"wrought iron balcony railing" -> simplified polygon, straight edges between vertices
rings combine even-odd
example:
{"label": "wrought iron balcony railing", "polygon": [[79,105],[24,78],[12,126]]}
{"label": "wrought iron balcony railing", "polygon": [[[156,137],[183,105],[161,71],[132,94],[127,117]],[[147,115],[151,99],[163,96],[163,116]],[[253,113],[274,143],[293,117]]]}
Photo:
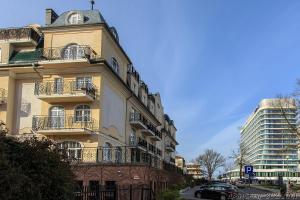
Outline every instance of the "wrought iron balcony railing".
{"label": "wrought iron balcony railing", "polygon": [[84,94],[89,96],[95,99],[96,88],[92,83],[88,82],[84,82],[73,80],[67,80],[69,81],[56,82],[54,81],[36,82],[35,87],[35,95],[45,95],[49,96],[54,95],[58,96],[67,95],[73,95],[75,96],[80,94]]}
{"label": "wrought iron balcony railing", "polygon": [[130,122],[137,122],[135,121],[143,123],[146,127],[148,123],[148,122],[146,118],[144,118],[141,114],[136,112],[132,112],[131,114],[130,112]]}
{"label": "wrought iron balcony railing", "polygon": [[175,151],[176,148],[175,145],[170,142],[170,143],[165,146],[167,151],[171,151],[171,152]]}
{"label": "wrought iron balcony railing", "polygon": [[156,152],[156,147],[154,145],[150,144],[148,144],[148,149],[150,152],[155,154]]}
{"label": "wrought iron balcony railing", "polygon": [[94,163],[105,164],[111,164],[109,165],[118,164],[140,164],[150,166],[157,168],[161,167],[162,162],[157,156],[149,154],[149,151],[130,146],[118,146],[109,148],[105,147],[89,148],[71,148],[59,149],[64,158],[65,158],[74,164]]}
{"label": "wrought iron balcony railing", "polygon": [[86,117],[78,116],[66,115],[68,116],[33,116],[32,125],[32,129],[36,131],[53,130],[74,129],[81,129],[93,131],[98,129],[98,127],[95,120],[87,116]]}
{"label": "wrought iron balcony railing", "polygon": [[0,89],[0,105],[4,103],[6,103],[7,97],[6,90],[5,90],[1,88]]}
{"label": "wrought iron balcony railing", "polygon": [[96,53],[95,52],[92,48],[86,45],[70,45],[72,46],[60,47],[48,48],[38,49],[40,57],[40,60],[50,60],[48,61],[55,60],[70,60],[91,59],[95,58]]}
{"label": "wrought iron balcony railing", "polygon": [[148,149],[148,145],[147,141],[139,137],[138,138],[138,146],[142,147],[146,149]]}
{"label": "wrought iron balcony railing", "polygon": [[36,42],[37,44],[39,41],[41,36],[33,29],[29,27],[27,28],[19,28],[1,29],[0,32],[0,40],[3,40],[7,41],[11,40],[13,41],[28,40],[32,40]]}
{"label": "wrought iron balcony railing", "polygon": [[156,127],[152,125],[147,125],[148,129],[152,131],[155,135],[157,137],[161,139],[162,139],[162,133],[159,131],[158,131]]}

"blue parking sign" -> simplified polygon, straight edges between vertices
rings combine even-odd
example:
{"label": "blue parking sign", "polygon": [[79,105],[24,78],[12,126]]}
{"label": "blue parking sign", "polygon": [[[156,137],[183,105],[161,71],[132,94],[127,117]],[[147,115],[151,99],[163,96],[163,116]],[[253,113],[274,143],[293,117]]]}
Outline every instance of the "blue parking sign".
{"label": "blue parking sign", "polygon": [[253,166],[248,165],[250,166],[245,166],[244,168],[245,174],[247,174],[252,175],[253,173]]}

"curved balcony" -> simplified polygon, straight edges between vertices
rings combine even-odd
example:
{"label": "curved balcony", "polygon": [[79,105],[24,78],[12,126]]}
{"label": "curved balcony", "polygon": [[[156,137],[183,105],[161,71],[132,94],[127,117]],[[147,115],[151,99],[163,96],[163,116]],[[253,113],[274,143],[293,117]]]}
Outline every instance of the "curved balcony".
{"label": "curved balcony", "polygon": [[58,47],[46,48],[38,49],[40,56],[40,60],[43,61],[53,61],[57,60],[62,61],[62,60],[67,61],[86,60],[89,60],[95,58],[96,54],[95,52],[90,46],[86,45],[71,45],[63,47]]}
{"label": "curved balcony", "polygon": [[94,101],[96,97],[95,92],[96,94],[96,88],[92,83],[86,82],[79,82],[75,80],[67,80],[69,81],[56,82],[54,81],[36,82],[35,87],[35,95],[40,99],[49,103],[73,102],[90,102]]}
{"label": "curved balcony", "polygon": [[58,117],[60,116],[53,117],[45,116],[34,116],[32,122],[32,129],[38,133],[40,134],[47,135],[81,135],[92,134],[93,132],[94,131],[98,129],[97,122],[93,119],[89,118],[85,120],[79,120],[75,116],[69,115],[65,116]]}

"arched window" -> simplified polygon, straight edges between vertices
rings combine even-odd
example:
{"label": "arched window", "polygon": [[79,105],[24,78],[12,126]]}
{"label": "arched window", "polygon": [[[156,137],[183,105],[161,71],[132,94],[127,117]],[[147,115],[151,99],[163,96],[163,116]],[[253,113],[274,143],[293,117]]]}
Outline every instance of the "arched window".
{"label": "arched window", "polygon": [[106,161],[112,161],[112,145],[110,143],[106,142],[103,148],[103,160]]}
{"label": "arched window", "polygon": [[49,119],[50,127],[53,128],[58,128],[56,129],[63,128],[64,126],[64,107],[60,106],[54,106],[50,108],[49,113]]}
{"label": "arched window", "polygon": [[63,51],[62,55],[63,59],[70,60],[80,59],[85,58],[85,48],[80,46],[77,44],[71,44],[67,46],[63,49]]}
{"label": "arched window", "polygon": [[75,122],[86,122],[91,121],[91,115],[90,106],[88,105],[80,105],[75,108]]}
{"label": "arched window", "polygon": [[115,154],[116,160],[117,163],[121,163],[122,161],[122,148],[121,147],[117,147],[116,150]]}
{"label": "arched window", "polygon": [[68,22],[71,24],[78,24],[81,19],[81,17],[79,13],[73,13],[71,14],[70,14],[68,18]]}
{"label": "arched window", "polygon": [[75,141],[63,141],[65,142],[58,143],[58,148],[63,150],[66,151],[68,158],[73,160],[73,159],[77,160],[81,160],[82,154],[82,148],[80,143]]}
{"label": "arched window", "polygon": [[136,146],[136,135],[134,131],[132,131],[130,135],[129,141],[130,145],[134,146],[135,144]]}
{"label": "arched window", "polygon": [[118,74],[119,74],[119,65],[116,59],[117,58],[112,57],[111,60],[111,65],[113,70]]}

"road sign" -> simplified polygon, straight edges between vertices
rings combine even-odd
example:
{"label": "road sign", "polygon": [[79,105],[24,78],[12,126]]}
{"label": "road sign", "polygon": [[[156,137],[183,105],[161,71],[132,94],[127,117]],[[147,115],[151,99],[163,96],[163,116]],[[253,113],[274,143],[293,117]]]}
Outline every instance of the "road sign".
{"label": "road sign", "polygon": [[250,166],[245,166],[244,168],[245,174],[247,174],[252,175],[253,173],[253,166],[248,165]]}

